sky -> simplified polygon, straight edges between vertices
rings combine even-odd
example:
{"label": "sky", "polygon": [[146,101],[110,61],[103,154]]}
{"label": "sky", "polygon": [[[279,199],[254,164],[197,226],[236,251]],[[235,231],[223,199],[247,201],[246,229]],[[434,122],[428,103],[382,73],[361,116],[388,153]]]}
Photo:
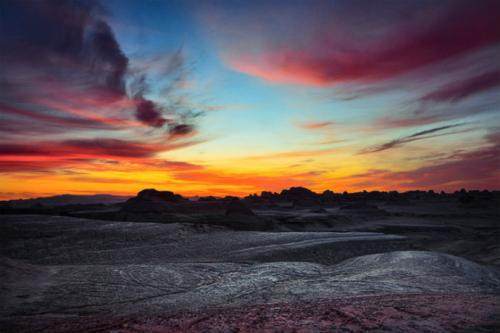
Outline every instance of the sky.
{"label": "sky", "polygon": [[2,0],[0,8],[0,199],[27,198],[67,193],[131,195],[146,187],[172,191],[185,195],[244,195],[302,185],[316,191],[417,190],[500,189],[500,1],[495,0],[389,1],[350,0],[310,1],[158,1],[154,0],[60,1]]}

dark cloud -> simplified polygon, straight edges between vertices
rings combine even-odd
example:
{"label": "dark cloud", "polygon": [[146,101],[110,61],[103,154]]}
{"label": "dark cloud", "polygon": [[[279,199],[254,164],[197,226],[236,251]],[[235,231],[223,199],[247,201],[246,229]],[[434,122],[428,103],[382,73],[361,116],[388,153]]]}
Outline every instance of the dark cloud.
{"label": "dark cloud", "polygon": [[[181,49],[169,55],[158,56],[133,67],[123,52],[107,21],[107,13],[99,1],[87,0],[65,1],[61,0],[20,1],[8,0],[0,2],[0,93],[0,107],[2,111],[2,120],[17,124],[18,132],[33,132],[34,123],[39,124],[39,133],[59,133],[52,125],[64,125],[68,131],[93,129],[106,130],[121,130],[144,125],[158,129],[162,128],[170,132],[175,126],[190,123],[193,128],[195,115],[203,114],[203,110],[193,111],[186,94],[178,96],[185,81],[188,70]],[[137,121],[130,119],[131,114]]]}
{"label": "dark cloud", "polygon": [[438,127],[426,130],[420,131],[406,137],[408,139],[420,138],[426,136],[426,135],[441,131],[448,129],[453,128],[460,126],[462,126],[465,124],[453,124],[455,125],[450,125]]}
{"label": "dark cloud", "polygon": [[404,144],[415,141],[431,138],[437,136],[452,134],[454,134],[457,132],[447,133],[441,133],[436,135],[435,133],[441,132],[445,130],[454,128],[466,125],[464,124],[453,124],[455,125],[450,125],[438,127],[422,131],[417,132],[413,134],[406,136],[378,145],[377,145],[364,149],[360,152],[361,154],[374,153],[383,151],[399,147]]}
{"label": "dark cloud", "polygon": [[[12,160],[0,160],[0,173],[46,173],[52,169],[56,169],[61,167],[61,162],[57,160],[47,160],[37,161],[34,163],[30,161]],[[66,167],[72,164],[68,161],[65,165]]]}
{"label": "dark cloud", "polygon": [[150,157],[162,150],[162,145],[147,144],[140,142],[126,140],[110,139],[99,139],[67,140],[62,142],[61,145],[70,148],[97,155],[116,157],[128,157],[135,158]]}
{"label": "dark cloud", "polygon": [[[47,126],[53,124],[61,125],[67,127],[59,129],[67,130],[67,128],[85,129],[111,129],[111,126],[100,121],[89,119],[55,115],[46,112],[31,110],[26,109],[28,108],[18,107],[6,104],[0,102],[0,111],[3,116],[14,116],[18,119],[17,122],[20,126],[23,118],[33,120],[25,124],[16,128],[17,132],[21,127],[24,132],[26,126],[33,128],[38,126],[41,131],[51,131],[55,129]],[[3,118],[2,122],[6,123],[10,121]],[[10,120],[11,122],[16,123],[16,120]]]}
{"label": "dark cloud", "polygon": [[122,52],[109,26],[102,18],[102,10],[95,1],[64,1],[52,0],[30,1],[15,1],[7,0],[0,3],[0,47],[2,51],[0,57],[3,69],[1,73],[4,84],[10,84],[13,89],[21,88],[22,81],[34,80],[43,85],[43,80],[64,82],[64,84],[86,90],[105,90],[108,94],[124,95],[124,77],[128,64],[128,59]]}
{"label": "dark cloud", "polygon": [[193,126],[188,124],[177,124],[169,127],[169,134],[173,137],[178,137],[187,136],[193,133],[194,133],[195,130]]}
{"label": "dark cloud", "polygon": [[[184,93],[187,77],[190,70],[181,49],[171,54],[154,57],[143,61],[143,64],[131,69],[131,82],[128,88],[129,93],[134,100],[137,106],[135,114],[137,120],[149,126],[158,128],[167,125],[167,130],[170,138],[176,138],[186,135],[190,135],[194,133],[194,125],[187,123],[193,123],[195,119],[204,114],[206,110],[204,106],[200,105],[196,107],[191,103],[189,95]],[[155,100],[146,98],[149,95],[156,95]],[[150,68],[154,68],[154,73],[151,72]],[[151,83],[151,80],[155,82],[154,87]]]}
{"label": "dark cloud", "polygon": [[4,138],[10,140],[14,137],[42,134],[46,135],[85,130],[111,131],[123,128],[124,120],[108,116],[104,110],[114,103],[127,99],[125,88],[125,78],[128,67],[128,59],[123,53],[110,27],[105,20],[105,12],[97,1],[63,1],[58,0],[18,1],[7,0],[0,2],[0,115],[0,122],[16,125],[16,133],[4,127],[0,129]]}
{"label": "dark cloud", "polygon": [[420,101],[447,102],[456,102],[476,94],[484,92],[500,86],[500,71],[492,71],[494,72],[489,72],[460,81],[451,83],[440,88],[421,97]]}
{"label": "dark cloud", "polygon": [[38,142],[34,144],[15,143],[11,144],[0,144],[0,156],[53,156],[69,158],[75,156],[84,155],[92,158],[107,157],[117,157],[140,158],[150,157],[163,149],[162,145],[147,144],[140,142],[125,140],[97,138],[95,139],[78,139],[61,141],[47,142]]}
{"label": "dark cloud", "polygon": [[153,127],[162,127],[166,123],[166,119],[162,115],[162,111],[159,106],[152,101],[145,99],[141,97],[137,99],[137,106],[135,115],[137,119],[143,123]]}

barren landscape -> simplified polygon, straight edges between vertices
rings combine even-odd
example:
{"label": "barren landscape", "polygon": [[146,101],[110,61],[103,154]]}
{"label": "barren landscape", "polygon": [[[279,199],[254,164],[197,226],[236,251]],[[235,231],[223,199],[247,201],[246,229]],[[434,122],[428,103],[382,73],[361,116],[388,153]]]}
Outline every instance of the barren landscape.
{"label": "barren landscape", "polygon": [[500,333],[500,20],[500,0],[0,0],[0,333],[48,333],[321,332]]}
{"label": "barren landscape", "polygon": [[[325,197],[301,188],[267,198],[259,197],[186,200],[173,197],[169,192],[145,191],[124,203],[84,209],[67,206],[63,214],[55,215],[51,206],[45,206],[46,214],[24,215],[18,201],[4,203],[3,214],[0,228],[2,237],[1,316],[2,331],[76,332],[81,331],[125,332],[244,331],[382,331],[449,331],[492,332],[500,328],[500,247],[498,243],[498,193],[431,194],[426,192],[401,195],[398,200],[372,200],[381,193],[344,195],[324,201]],[[165,206],[165,212],[150,214],[145,222],[140,222],[141,207],[149,207],[155,203]],[[95,216],[99,211],[107,220],[86,219],[80,215]],[[482,199],[481,205],[472,204]]]}

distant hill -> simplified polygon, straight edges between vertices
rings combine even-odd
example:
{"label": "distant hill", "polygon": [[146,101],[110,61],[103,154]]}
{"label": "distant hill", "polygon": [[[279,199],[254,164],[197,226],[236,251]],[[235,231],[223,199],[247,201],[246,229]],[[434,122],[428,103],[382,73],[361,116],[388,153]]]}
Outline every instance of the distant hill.
{"label": "distant hill", "polygon": [[112,204],[124,202],[131,197],[129,196],[118,196],[105,194],[87,195],[78,195],[64,194],[54,196],[26,199],[11,200],[2,202],[3,204],[7,204],[11,207],[20,208],[24,208],[36,206],[44,206],[51,207],[55,206],[74,205],[105,204]]}

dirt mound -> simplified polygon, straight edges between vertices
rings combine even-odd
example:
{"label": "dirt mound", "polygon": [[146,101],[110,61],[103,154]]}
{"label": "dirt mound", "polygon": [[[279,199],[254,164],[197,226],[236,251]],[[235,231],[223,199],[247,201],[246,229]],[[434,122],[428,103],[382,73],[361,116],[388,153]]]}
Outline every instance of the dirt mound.
{"label": "dirt mound", "polygon": [[379,254],[367,255],[346,260],[335,267],[334,274],[348,275],[352,278],[375,282],[382,280],[396,280],[398,284],[408,280],[412,285],[431,291],[440,291],[447,290],[456,292],[463,291],[468,288],[477,290],[488,289],[500,291],[500,275],[494,270],[462,258],[446,254],[423,251],[397,251]]}

